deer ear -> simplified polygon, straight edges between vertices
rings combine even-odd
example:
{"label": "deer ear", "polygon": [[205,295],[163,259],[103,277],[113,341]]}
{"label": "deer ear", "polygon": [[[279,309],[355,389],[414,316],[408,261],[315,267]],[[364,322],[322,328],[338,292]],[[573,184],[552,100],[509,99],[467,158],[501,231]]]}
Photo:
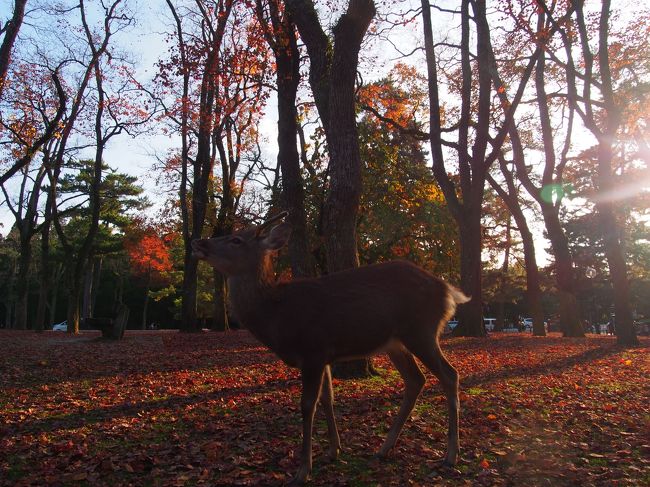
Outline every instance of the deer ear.
{"label": "deer ear", "polygon": [[291,226],[286,221],[270,229],[268,234],[261,242],[262,247],[268,250],[278,250],[287,244],[291,233]]}

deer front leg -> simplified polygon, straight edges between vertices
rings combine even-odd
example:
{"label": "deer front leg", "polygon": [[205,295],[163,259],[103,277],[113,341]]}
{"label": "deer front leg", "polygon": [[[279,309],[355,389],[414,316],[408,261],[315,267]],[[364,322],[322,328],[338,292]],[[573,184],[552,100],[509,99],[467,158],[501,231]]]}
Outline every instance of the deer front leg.
{"label": "deer front leg", "polygon": [[314,414],[321,390],[325,365],[306,365],[302,367],[302,388],[301,407],[303,426],[303,435],[300,467],[296,475],[290,484],[294,486],[303,485],[309,477],[312,467],[312,435]]}
{"label": "deer front leg", "polygon": [[337,429],[333,407],[333,392],[331,372],[329,364],[325,369],[323,376],[322,390],[320,400],[322,406],[325,413],[327,424],[329,440],[329,456],[332,461],[336,460],[341,450],[340,438]]}

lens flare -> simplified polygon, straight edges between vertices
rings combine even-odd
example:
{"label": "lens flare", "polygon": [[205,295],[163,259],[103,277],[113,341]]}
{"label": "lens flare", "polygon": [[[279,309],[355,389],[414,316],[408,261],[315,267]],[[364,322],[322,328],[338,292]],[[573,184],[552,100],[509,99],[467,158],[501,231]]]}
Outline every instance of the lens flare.
{"label": "lens flare", "polygon": [[554,203],[560,199],[567,197],[571,197],[573,193],[573,186],[570,184],[548,184],[543,187],[540,193],[541,198],[548,203]]}
{"label": "lens flare", "polygon": [[619,201],[637,196],[641,192],[650,190],[650,176],[639,178],[639,179],[621,184],[609,190],[596,193],[591,199],[595,203]]}

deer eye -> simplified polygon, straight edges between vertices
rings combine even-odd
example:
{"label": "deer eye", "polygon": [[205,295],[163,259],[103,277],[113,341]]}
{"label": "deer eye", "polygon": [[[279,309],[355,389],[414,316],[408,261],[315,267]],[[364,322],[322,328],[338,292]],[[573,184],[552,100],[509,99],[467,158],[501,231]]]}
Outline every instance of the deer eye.
{"label": "deer eye", "polygon": [[243,239],[239,237],[233,237],[232,239],[231,237],[230,243],[232,243],[236,245],[239,245],[243,243]]}

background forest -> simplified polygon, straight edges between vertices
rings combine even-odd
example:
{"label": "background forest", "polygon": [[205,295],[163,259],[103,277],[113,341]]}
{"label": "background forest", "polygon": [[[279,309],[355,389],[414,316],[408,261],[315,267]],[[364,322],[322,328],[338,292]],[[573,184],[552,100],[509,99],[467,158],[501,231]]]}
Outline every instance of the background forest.
{"label": "background forest", "polygon": [[545,334],[543,323],[567,336],[581,336],[591,325],[614,321],[619,343],[635,343],[634,322],[650,318],[649,167],[650,14],[639,2],[507,0],[410,1],[186,0],[138,3],[132,0],[2,1],[0,35],[0,213],[0,325],[7,328],[43,330],[66,319],[70,334],[84,327],[84,317],[111,317],[120,303],[131,308],[129,328],[226,329],[229,325],[226,279],[191,256],[190,242],[196,238],[223,235],[286,209],[294,229],[288,250],[280,255],[281,278],[309,276],[397,258],[409,259],[458,286],[475,299],[459,309],[457,335],[485,335],[483,317],[495,317],[497,330],[531,316],[536,336]]}

